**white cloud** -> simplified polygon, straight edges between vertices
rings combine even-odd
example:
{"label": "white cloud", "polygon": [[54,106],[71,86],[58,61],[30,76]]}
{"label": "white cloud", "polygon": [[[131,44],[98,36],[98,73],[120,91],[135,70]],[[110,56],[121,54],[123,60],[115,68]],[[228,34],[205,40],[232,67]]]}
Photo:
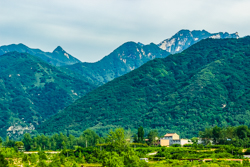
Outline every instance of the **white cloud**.
{"label": "white cloud", "polygon": [[250,4],[249,0],[188,0],[132,0],[71,0],[46,0],[42,1],[34,0],[13,0],[11,1],[2,1],[0,7],[0,45],[4,45],[14,43],[24,43],[30,47],[39,48],[46,51],[52,51],[56,46],[60,45],[69,53],[83,61],[97,61],[114,50],[118,46],[127,41],[141,42],[146,44],[152,42],[158,43],[174,34],[181,29],[188,29],[193,30],[204,29],[210,32],[227,31],[231,33],[238,31],[241,36],[249,35],[250,15],[248,8]]}

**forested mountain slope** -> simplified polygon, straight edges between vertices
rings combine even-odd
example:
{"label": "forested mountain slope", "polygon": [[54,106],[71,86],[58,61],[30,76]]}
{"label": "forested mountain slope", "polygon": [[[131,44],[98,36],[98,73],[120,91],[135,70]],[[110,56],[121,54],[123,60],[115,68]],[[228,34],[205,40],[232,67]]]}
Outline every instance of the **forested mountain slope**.
{"label": "forested mountain slope", "polygon": [[192,46],[180,54],[171,55],[163,59],[156,59],[147,63],[139,68],[98,88],[81,98],[61,112],[54,116],[39,127],[39,132],[47,133],[62,132],[68,129],[70,132],[79,131],[89,128],[95,129],[98,133],[113,127],[119,126],[133,129],[143,125],[146,129],[155,128],[163,133],[170,132],[178,132],[184,137],[190,137],[195,135],[206,127],[216,125],[223,126],[244,124],[249,125],[250,115],[249,109],[250,89],[250,79],[249,75],[250,67],[250,37],[246,37],[239,39],[206,39]]}
{"label": "forested mountain slope", "polygon": [[157,58],[163,58],[169,55],[169,53],[161,49],[156,45],[152,43],[148,45],[143,45],[133,42],[127,42],[122,45],[116,49],[110,54],[99,61],[94,63],[79,63],[65,67],[68,69],[80,74],[85,77],[97,82],[104,83],[108,82],[133,70],[139,67],[148,61]]}
{"label": "forested mountain slope", "polygon": [[53,65],[57,66],[70,65],[81,62],[77,59],[69,54],[65,51],[59,46],[51,53],[49,52],[44,52],[39,49],[33,49],[28,47],[23,44],[10,44],[12,45],[8,45],[2,46],[0,48],[0,55],[2,55],[6,53],[16,51],[22,53],[28,53],[34,56],[36,56],[40,58],[46,62]]}
{"label": "forested mountain slope", "polygon": [[10,136],[18,136],[18,133],[22,133],[26,130],[34,130],[35,127],[52,115],[63,109],[88,92],[97,87],[97,86],[87,79],[82,77],[77,79],[67,74],[65,70],[64,73],[55,67],[48,64],[36,57],[25,53],[11,52],[0,56],[0,136],[5,137],[6,133],[8,132]]}

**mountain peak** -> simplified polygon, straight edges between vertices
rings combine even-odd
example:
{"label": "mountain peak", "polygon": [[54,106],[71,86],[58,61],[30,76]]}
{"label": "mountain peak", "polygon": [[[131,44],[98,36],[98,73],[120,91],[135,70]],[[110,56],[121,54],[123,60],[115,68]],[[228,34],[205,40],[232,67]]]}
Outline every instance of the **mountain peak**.
{"label": "mountain peak", "polygon": [[65,52],[61,46],[57,46],[57,47],[53,52],[53,53],[56,52]]}
{"label": "mountain peak", "polygon": [[192,31],[185,29],[183,29],[179,31],[175,34],[184,33],[188,33]]}
{"label": "mountain peak", "polygon": [[183,29],[179,31],[173,36],[163,41],[159,44],[158,45],[161,49],[165,50],[173,54],[181,52],[186,49],[190,46],[198,42],[203,39],[210,38],[216,39],[233,38],[239,38],[238,33],[229,34],[228,32],[222,33],[224,32],[214,33],[210,33],[205,30],[195,30],[191,31],[189,30]]}

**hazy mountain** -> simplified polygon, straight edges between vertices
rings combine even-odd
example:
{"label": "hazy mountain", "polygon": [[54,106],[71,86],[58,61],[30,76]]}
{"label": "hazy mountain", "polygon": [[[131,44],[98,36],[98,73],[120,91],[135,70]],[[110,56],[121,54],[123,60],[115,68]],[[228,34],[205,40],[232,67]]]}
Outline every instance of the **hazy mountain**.
{"label": "hazy mountain", "polygon": [[0,136],[4,137],[6,134],[6,129],[10,136],[18,136],[18,134],[22,133],[26,130],[34,130],[34,128],[49,117],[61,110],[88,92],[96,88],[96,85],[84,77],[78,77],[78,79],[68,75],[66,71],[61,71],[57,68],[48,64],[42,60],[36,57],[26,53],[10,52],[0,56],[0,132]]}
{"label": "hazy mountain", "polygon": [[67,129],[71,133],[81,132],[88,128],[95,130],[99,133],[107,132],[110,128],[121,127],[134,130],[140,126],[142,126],[147,130],[154,128],[159,130],[161,133],[172,132],[178,132],[184,137],[192,137],[198,135],[198,132],[206,127],[215,125],[224,126],[230,125],[235,126],[242,124],[250,126],[250,79],[249,75],[250,67],[250,37],[236,39],[209,39],[203,40],[178,54],[170,55],[163,59],[155,59],[145,64],[139,68],[129,73],[115,79],[89,93],[38,127],[39,132],[45,133],[66,132]]}
{"label": "hazy mountain", "polygon": [[0,55],[2,55],[6,53],[16,51],[22,53],[28,53],[34,56],[36,56],[40,58],[46,62],[53,65],[57,66],[70,65],[81,62],[77,59],[69,54],[65,51],[59,46],[51,53],[49,52],[44,52],[39,49],[32,49],[22,44],[10,44],[12,45],[1,46],[0,49]]}
{"label": "hazy mountain", "polygon": [[188,30],[180,30],[180,31],[170,38],[163,41],[159,44],[158,45],[160,48],[169,52],[172,54],[181,52],[189,47],[194,44],[202,40],[202,39],[211,38],[216,39],[235,38],[239,38],[239,36],[237,32],[232,34],[226,33],[228,32],[222,33],[223,32],[215,33],[210,33],[204,30],[200,31],[201,30],[196,30],[192,31]]}
{"label": "hazy mountain", "polygon": [[144,45],[140,43],[131,42],[127,42],[122,45],[116,49],[110,54],[99,61],[94,63],[78,63],[70,66],[66,66],[66,68],[78,73],[85,77],[98,82],[103,83],[101,84],[108,82],[133,70],[139,67],[148,61],[157,58],[163,58],[169,55],[169,53],[161,49],[156,45],[152,43],[148,45]]}

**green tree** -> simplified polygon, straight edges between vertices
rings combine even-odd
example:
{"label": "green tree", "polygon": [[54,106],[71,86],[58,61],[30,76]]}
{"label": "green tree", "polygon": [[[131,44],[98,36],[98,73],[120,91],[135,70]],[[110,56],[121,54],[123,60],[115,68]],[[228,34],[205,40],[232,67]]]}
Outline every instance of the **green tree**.
{"label": "green tree", "polygon": [[7,135],[6,140],[5,142],[9,142],[9,135],[8,137]]}
{"label": "green tree", "polygon": [[220,138],[221,132],[221,128],[217,126],[215,126],[212,131],[213,137],[213,139],[215,143],[219,143],[218,142]]}
{"label": "green tree", "polygon": [[97,145],[97,141],[98,143],[100,137],[92,130],[88,129],[84,131],[82,136],[85,140],[85,148],[86,146],[86,142],[88,146],[95,146],[96,143]]}
{"label": "green tree", "polygon": [[75,139],[75,137],[74,136],[70,134],[68,138],[68,142],[70,142],[68,144],[70,149],[74,149]]}
{"label": "green tree", "polygon": [[52,160],[52,161],[49,165],[49,167],[61,167],[61,164],[60,159],[54,159],[56,160]]}
{"label": "green tree", "polygon": [[128,149],[128,151],[124,152],[122,152],[123,159],[124,161],[124,165],[127,167],[139,167],[140,165],[140,160],[139,158],[133,150],[134,149]]}
{"label": "green tree", "polygon": [[24,145],[26,151],[29,151],[31,148],[32,143],[32,139],[29,133],[25,133],[22,141]]}
{"label": "green tree", "polygon": [[155,145],[156,143],[156,139],[159,139],[157,138],[158,134],[158,131],[156,130],[151,130],[148,135],[148,144],[151,145]]}
{"label": "green tree", "polygon": [[41,161],[37,164],[37,167],[47,167],[47,163],[43,160]]}
{"label": "green tree", "polygon": [[44,151],[39,151],[38,154],[39,155],[39,159],[40,161],[43,160],[47,160],[47,157]]}
{"label": "green tree", "polygon": [[248,137],[249,133],[249,130],[247,126],[246,125],[242,125],[237,127],[236,128],[235,132],[239,139],[243,139],[247,137]]}
{"label": "green tree", "polygon": [[133,142],[136,143],[138,142],[138,135],[134,134],[133,138]]}
{"label": "green tree", "polygon": [[115,152],[106,152],[105,156],[103,157],[105,157],[103,161],[102,162],[102,166],[107,167],[124,167],[124,165],[122,157],[118,157],[120,156]]}
{"label": "green tree", "polygon": [[63,140],[62,145],[63,149],[66,149],[66,144]]}
{"label": "green tree", "polygon": [[17,146],[19,148],[23,147],[24,145],[25,144],[21,141],[17,141],[16,143],[15,141],[15,146]]}
{"label": "green tree", "polygon": [[138,129],[138,142],[140,143],[144,143],[144,130],[142,126],[141,125]]}
{"label": "green tree", "polygon": [[28,155],[26,154],[24,154],[22,158],[22,162],[25,163],[23,162],[28,162]]}
{"label": "green tree", "polygon": [[194,143],[192,144],[197,144],[198,142],[198,138],[196,137],[194,137],[190,140]]}
{"label": "green tree", "polygon": [[29,156],[29,160],[32,164],[36,164],[36,163],[38,160],[38,155],[36,154],[32,154]]}
{"label": "green tree", "polygon": [[107,140],[110,145],[112,148],[113,149],[119,152],[120,152],[126,149],[127,148],[129,143],[125,140],[124,129],[122,128],[118,128],[113,131],[111,130],[109,133]]}
{"label": "green tree", "polygon": [[7,167],[8,165],[8,161],[6,160],[5,159],[3,155],[1,153],[0,156],[0,167]]}

